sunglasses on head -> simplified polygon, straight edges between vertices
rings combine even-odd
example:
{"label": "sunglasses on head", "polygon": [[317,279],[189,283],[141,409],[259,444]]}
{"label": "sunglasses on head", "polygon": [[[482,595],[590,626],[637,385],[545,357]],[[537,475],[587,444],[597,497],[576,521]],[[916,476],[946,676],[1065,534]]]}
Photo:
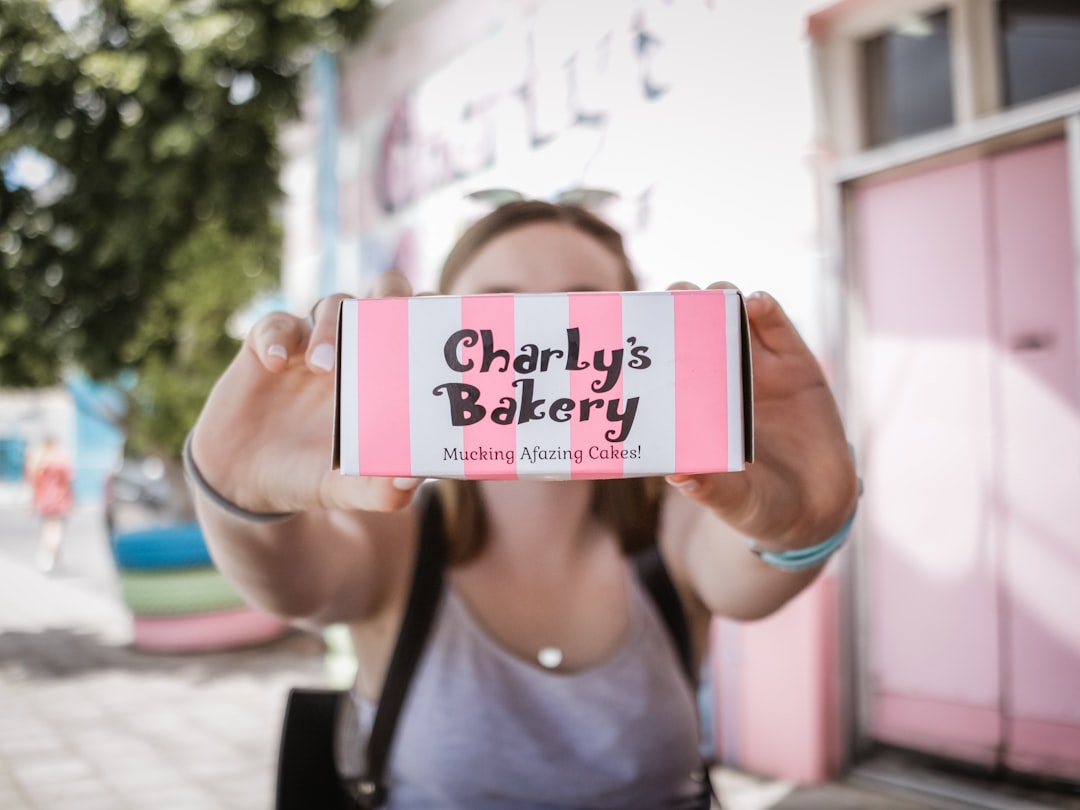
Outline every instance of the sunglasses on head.
{"label": "sunglasses on head", "polygon": [[[578,187],[572,187],[552,194],[547,200],[553,203],[578,206],[595,211],[608,203],[620,198],[619,193],[605,189]],[[477,190],[464,195],[466,199],[491,206],[494,209],[510,203],[529,199],[529,197],[521,192],[513,189],[497,187]]]}

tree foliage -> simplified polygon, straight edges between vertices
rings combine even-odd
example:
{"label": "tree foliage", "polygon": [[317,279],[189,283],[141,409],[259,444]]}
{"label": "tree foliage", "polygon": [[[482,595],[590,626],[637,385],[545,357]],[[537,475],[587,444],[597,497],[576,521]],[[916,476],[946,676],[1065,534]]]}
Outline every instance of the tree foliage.
{"label": "tree foliage", "polygon": [[225,330],[227,319],[260,291],[276,285],[281,243],[275,208],[280,199],[278,132],[298,112],[303,70],[316,49],[331,49],[360,35],[373,13],[366,0],[0,0],[0,386],[52,385],[73,367],[100,381],[129,370],[138,374],[127,425],[132,442],[174,453],[209,388],[238,347]]}

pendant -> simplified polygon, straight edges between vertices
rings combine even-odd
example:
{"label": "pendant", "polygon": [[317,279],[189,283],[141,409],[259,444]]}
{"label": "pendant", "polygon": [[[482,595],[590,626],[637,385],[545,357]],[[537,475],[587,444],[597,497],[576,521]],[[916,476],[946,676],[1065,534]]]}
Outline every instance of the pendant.
{"label": "pendant", "polygon": [[538,652],[537,659],[540,665],[547,669],[556,669],[561,663],[563,659],[563,653],[558,647],[550,646],[542,647]]}

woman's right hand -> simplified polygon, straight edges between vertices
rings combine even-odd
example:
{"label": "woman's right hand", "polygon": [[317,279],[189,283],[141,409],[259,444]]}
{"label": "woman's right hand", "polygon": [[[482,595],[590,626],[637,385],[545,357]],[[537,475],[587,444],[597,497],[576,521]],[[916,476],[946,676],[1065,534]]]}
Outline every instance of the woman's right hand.
{"label": "woman's right hand", "polygon": [[[249,332],[239,353],[215,385],[198,420],[192,436],[192,455],[205,480],[223,496],[244,509],[265,513],[337,509],[391,511],[409,504],[418,479],[345,477],[331,467],[337,320],[340,301],[349,296],[333,295],[318,301],[311,320],[279,312],[262,317]],[[371,293],[375,297],[399,297],[412,295],[411,285],[403,275],[392,270],[379,276]]]}

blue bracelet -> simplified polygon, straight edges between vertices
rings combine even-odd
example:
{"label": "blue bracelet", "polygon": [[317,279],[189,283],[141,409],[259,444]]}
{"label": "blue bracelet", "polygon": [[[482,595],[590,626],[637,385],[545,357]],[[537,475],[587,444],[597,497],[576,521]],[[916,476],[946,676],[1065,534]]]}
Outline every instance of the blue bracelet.
{"label": "blue bracelet", "polygon": [[844,544],[850,532],[857,513],[857,508],[838,532],[826,540],[814,546],[781,552],[771,552],[758,548],[754,540],[747,537],[747,543],[751,551],[772,567],[788,572],[802,572],[822,564]]}

